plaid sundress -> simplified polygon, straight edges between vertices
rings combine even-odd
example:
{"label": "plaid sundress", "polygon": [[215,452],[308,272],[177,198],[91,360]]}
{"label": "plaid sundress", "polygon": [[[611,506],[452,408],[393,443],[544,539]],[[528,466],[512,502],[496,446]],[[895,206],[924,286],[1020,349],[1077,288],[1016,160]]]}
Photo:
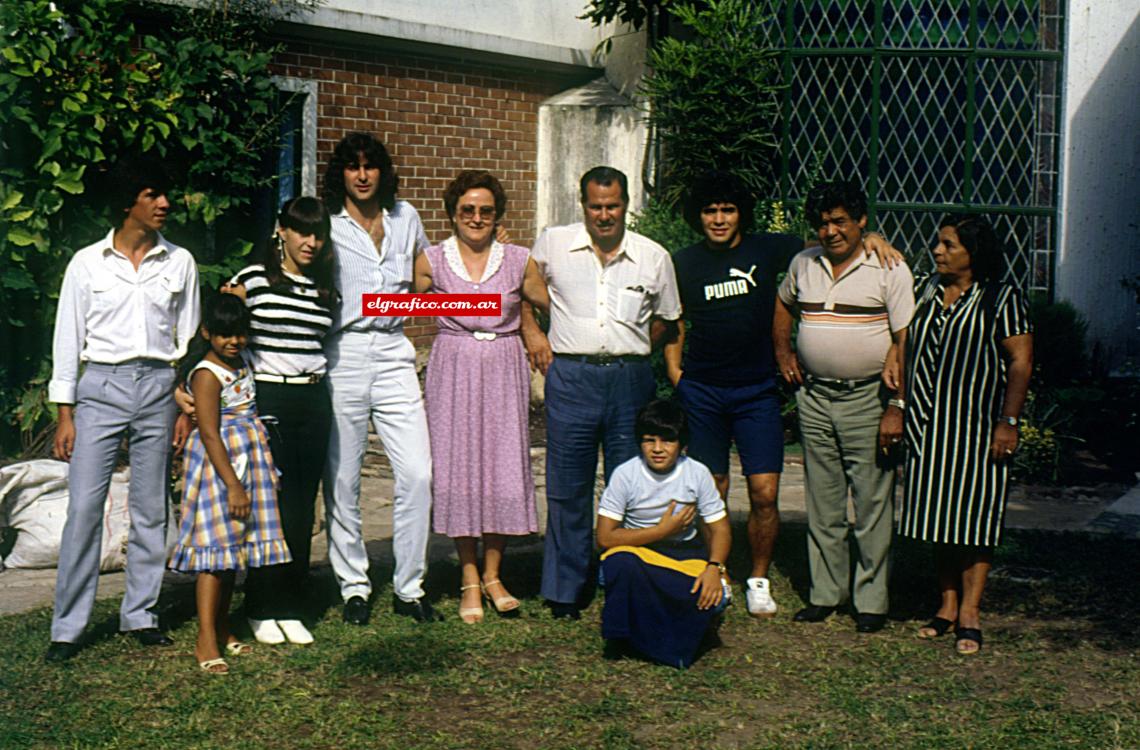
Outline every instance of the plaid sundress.
{"label": "plaid sundress", "polygon": [[232,570],[273,565],[290,562],[292,558],[284,539],[277,502],[278,475],[270,452],[267,433],[257,414],[254,382],[249,364],[235,372],[203,360],[192,370],[207,369],[222,383],[220,434],[232,465],[242,482],[251,501],[251,514],[243,521],[229,516],[227,501],[227,490],[207,455],[199,430],[192,431],[186,446],[182,514],[178,543],[171,556],[169,568],[183,572]]}

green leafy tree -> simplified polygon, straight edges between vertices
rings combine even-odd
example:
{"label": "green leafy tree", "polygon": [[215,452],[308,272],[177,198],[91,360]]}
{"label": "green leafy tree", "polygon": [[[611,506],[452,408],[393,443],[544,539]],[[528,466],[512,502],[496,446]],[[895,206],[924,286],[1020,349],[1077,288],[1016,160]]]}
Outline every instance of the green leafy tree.
{"label": "green leafy tree", "polygon": [[127,154],[147,154],[167,165],[176,183],[167,235],[192,250],[202,265],[204,282],[213,284],[253,246],[251,212],[255,196],[274,180],[265,162],[277,142],[282,100],[268,73],[275,46],[267,39],[268,24],[311,6],[315,0],[212,0],[189,7],[118,0],[6,0],[0,4],[0,345],[5,351],[0,397],[5,420],[29,430],[47,414],[42,399],[25,391],[42,387],[58,289],[64,269],[75,250],[105,235],[110,222],[99,199],[100,179],[114,159]]}
{"label": "green leafy tree", "polygon": [[653,73],[645,78],[640,89],[650,103],[649,119],[664,149],[658,194],[668,204],[672,206],[697,174],[713,167],[732,172],[745,181],[759,198],[769,197],[775,184],[780,82],[779,53],[760,44],[762,26],[771,19],[767,4],[743,0],[709,0],[699,3],[669,3],[669,12],[686,29],[684,34],[659,40],[648,52],[648,61]]}

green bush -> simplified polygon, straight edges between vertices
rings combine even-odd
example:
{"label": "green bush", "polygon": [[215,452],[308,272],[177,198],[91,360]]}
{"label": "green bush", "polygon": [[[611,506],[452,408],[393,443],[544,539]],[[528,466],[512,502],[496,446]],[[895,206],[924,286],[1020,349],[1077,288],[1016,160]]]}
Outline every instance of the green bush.
{"label": "green bush", "polygon": [[674,205],[695,176],[711,168],[732,172],[745,181],[757,196],[770,196],[775,185],[780,82],[779,53],[758,44],[758,30],[772,16],[766,4],[742,0],[708,0],[699,3],[685,2],[668,4],[669,11],[685,28],[685,35],[661,39],[648,52],[648,63],[653,73],[643,80],[640,91],[650,102],[649,119],[664,149],[658,196],[666,205]]}
{"label": "green bush", "polygon": [[[148,154],[169,166],[176,181],[167,235],[192,250],[200,263],[204,283],[213,285],[250,250],[255,223],[250,220],[253,197],[273,181],[264,160],[276,143],[282,100],[267,71],[275,47],[265,40],[270,23],[312,4],[312,0],[211,0],[186,7],[179,4],[129,4],[119,0],[91,0],[49,3],[45,0],[8,0],[0,5],[0,124],[0,311],[0,346],[7,352],[3,384],[4,421],[30,431],[45,420],[45,410],[25,407],[17,418],[14,403],[36,404],[35,379],[44,369],[62,273],[75,250],[102,237],[109,227],[99,200],[99,180],[111,161],[129,154]],[[10,432],[2,447],[14,446]]]}

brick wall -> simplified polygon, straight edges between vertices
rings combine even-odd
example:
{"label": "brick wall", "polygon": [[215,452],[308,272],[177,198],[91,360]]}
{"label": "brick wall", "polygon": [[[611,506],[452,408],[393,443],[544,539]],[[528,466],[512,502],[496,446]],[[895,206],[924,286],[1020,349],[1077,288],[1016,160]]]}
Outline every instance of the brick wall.
{"label": "brick wall", "polygon": [[[421,216],[430,242],[440,242],[451,233],[442,201],[442,192],[462,169],[487,169],[501,181],[509,197],[504,224],[518,244],[529,246],[535,237],[537,126],[539,103],[572,83],[535,72],[481,67],[463,61],[451,62],[293,41],[275,62],[275,73],[319,81],[318,114],[318,174],[322,177],[333,147],[345,133],[356,131],[373,132],[388,146],[400,178],[399,196],[415,205]],[[418,346],[429,342],[436,334],[433,318],[416,318],[407,322],[405,332]]]}

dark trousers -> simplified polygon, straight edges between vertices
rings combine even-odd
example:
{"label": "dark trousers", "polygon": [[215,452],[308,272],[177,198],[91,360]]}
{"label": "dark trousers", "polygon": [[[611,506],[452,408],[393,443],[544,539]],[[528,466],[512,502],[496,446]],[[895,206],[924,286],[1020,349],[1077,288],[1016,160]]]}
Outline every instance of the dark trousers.
{"label": "dark trousers", "polygon": [[266,424],[273,459],[281,475],[278,501],[284,537],[292,556],[292,562],[281,565],[249,569],[245,587],[245,606],[247,616],[254,619],[302,619],[305,603],[305,585],[309,567],[317,489],[324,470],[331,424],[331,406],[327,387],[322,383],[299,385],[257,382],[257,404],[260,417]]}
{"label": "dark trousers", "polygon": [[638,454],[639,448],[634,426],[636,414],[652,397],[655,391],[655,383],[649,362],[620,362],[604,366],[556,357],[549,370],[545,386],[547,426],[547,495],[548,511],[543,564],[541,595],[551,602],[574,603],[581,597],[594,553],[593,535],[595,480],[599,442],[604,451],[604,475],[607,481],[617,466]]}

